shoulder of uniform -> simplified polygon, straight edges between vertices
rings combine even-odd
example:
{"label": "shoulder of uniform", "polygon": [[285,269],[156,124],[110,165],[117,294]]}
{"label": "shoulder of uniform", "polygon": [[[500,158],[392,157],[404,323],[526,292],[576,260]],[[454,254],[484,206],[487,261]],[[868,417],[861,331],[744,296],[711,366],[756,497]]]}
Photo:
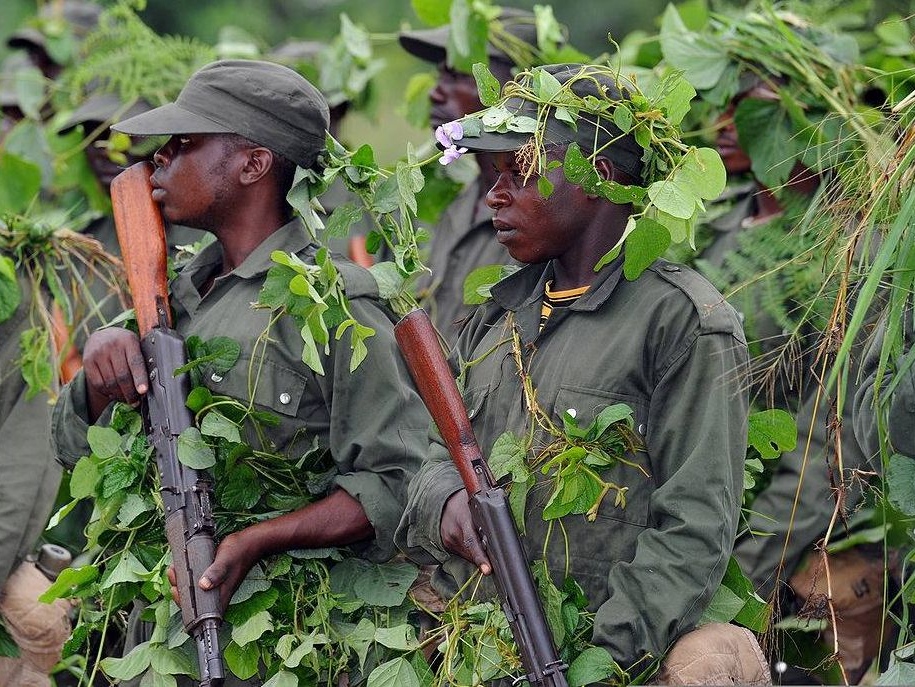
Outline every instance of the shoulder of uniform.
{"label": "shoulder of uniform", "polygon": [[348,298],[367,297],[379,298],[378,284],[372,274],[366,269],[341,256],[333,255],[333,261],[343,281],[345,292]]}
{"label": "shoulder of uniform", "polygon": [[727,303],[722,294],[703,276],[689,267],[659,259],[646,269],[658,278],[684,295],[692,305],[699,320],[701,331],[705,333],[717,332],[733,334],[743,339],[743,330],[739,317],[733,307]]}

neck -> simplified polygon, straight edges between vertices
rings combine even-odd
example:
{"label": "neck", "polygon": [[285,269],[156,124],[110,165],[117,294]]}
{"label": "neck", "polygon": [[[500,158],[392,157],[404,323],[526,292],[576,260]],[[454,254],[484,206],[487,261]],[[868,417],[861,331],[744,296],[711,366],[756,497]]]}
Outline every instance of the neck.
{"label": "neck", "polygon": [[266,207],[258,203],[248,204],[241,203],[228,223],[223,223],[213,232],[220,244],[223,254],[223,274],[230,272],[240,265],[262,242],[290,220],[284,216],[275,205]]}
{"label": "neck", "polygon": [[[815,193],[819,186],[820,180],[819,176],[801,163],[797,162],[783,188],[796,195],[810,197]],[[761,221],[777,215],[783,212],[784,208],[772,190],[758,183],[759,190],[756,196],[757,200],[757,210],[752,219]]]}
{"label": "neck", "polygon": [[615,205],[607,201],[593,200],[594,211],[592,220],[584,227],[576,244],[567,252],[554,260],[554,273],[553,288],[557,290],[566,290],[590,285],[599,277],[594,268],[603,257],[616,245],[624,230],[631,210],[630,206]]}

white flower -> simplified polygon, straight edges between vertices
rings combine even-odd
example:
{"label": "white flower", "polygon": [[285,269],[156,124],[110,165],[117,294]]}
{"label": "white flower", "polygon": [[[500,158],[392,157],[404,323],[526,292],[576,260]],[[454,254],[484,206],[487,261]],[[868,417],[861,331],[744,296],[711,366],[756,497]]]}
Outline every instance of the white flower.
{"label": "white flower", "polygon": [[456,160],[469,150],[465,147],[458,148],[453,144],[446,147],[439,161],[440,165],[447,165]]}
{"label": "white flower", "polygon": [[459,121],[452,121],[439,126],[435,131],[435,137],[438,142],[443,148],[454,147],[454,142],[463,138],[464,134],[463,127]]}

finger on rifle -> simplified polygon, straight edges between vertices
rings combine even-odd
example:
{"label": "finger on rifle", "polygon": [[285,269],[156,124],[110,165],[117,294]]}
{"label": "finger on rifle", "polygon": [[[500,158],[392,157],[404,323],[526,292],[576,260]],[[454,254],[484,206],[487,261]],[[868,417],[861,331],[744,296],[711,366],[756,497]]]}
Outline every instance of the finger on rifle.
{"label": "finger on rifle", "polygon": [[174,566],[170,566],[167,570],[167,576],[170,586],[171,595],[176,604],[180,605],[180,593],[177,584],[177,579]]}
{"label": "finger on rifle", "polygon": [[465,530],[465,535],[462,541],[462,557],[476,565],[484,575],[489,575],[491,571],[491,565],[487,557],[480,540],[472,526]]}
{"label": "finger on rifle", "polygon": [[148,377],[143,354],[138,341],[132,338],[131,343],[124,351],[127,366],[129,370],[132,386],[138,395],[142,395],[146,393],[148,389]]}

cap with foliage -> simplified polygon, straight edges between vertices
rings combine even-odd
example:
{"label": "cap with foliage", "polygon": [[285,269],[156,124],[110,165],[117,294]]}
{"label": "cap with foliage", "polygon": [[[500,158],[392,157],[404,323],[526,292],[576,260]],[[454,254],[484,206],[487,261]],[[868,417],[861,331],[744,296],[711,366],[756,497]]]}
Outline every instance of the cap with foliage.
{"label": "cap with foliage", "polygon": [[[474,67],[482,102],[490,107],[462,119],[462,145],[474,149],[473,137],[489,132],[515,137],[519,134],[530,134],[526,142],[516,147],[526,177],[536,176],[541,195],[550,196],[553,187],[545,175],[551,164],[545,150],[558,124],[572,132],[581,124],[597,125],[597,145],[582,146],[571,137],[562,163],[566,179],[612,202],[634,205],[621,242],[598,263],[596,270],[617,256],[625,243],[624,274],[632,280],[665,251],[670,244],[693,240],[694,224],[706,201],[717,197],[724,188],[726,173],[716,150],[686,145],[681,139],[680,123],[687,112],[695,92],[677,72],[670,72],[643,90],[612,66],[590,65],[564,65],[562,81],[556,78],[553,65],[526,70],[504,86],[500,94],[498,82],[481,64]],[[615,145],[631,145],[633,141],[641,149],[642,177],[630,186],[601,178],[594,164],[598,155],[613,156],[607,151]],[[528,104],[518,109],[519,100]]]}

